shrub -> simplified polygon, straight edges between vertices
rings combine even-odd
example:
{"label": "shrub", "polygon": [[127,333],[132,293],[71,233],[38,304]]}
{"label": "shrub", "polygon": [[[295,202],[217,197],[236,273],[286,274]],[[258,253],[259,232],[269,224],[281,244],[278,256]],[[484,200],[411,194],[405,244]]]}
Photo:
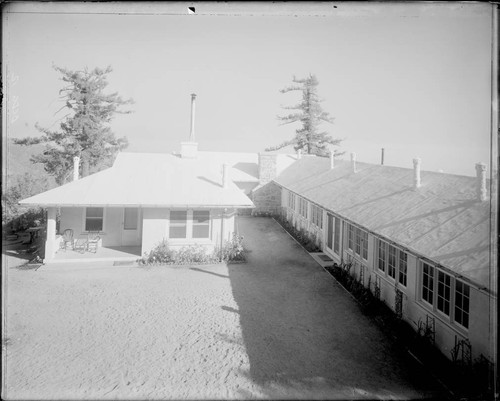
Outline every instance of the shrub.
{"label": "shrub", "polygon": [[243,236],[240,236],[233,232],[233,236],[230,241],[226,241],[222,249],[216,250],[218,254],[220,260],[225,262],[246,261],[245,250],[243,243]]}
{"label": "shrub", "polygon": [[149,252],[144,254],[143,258],[139,259],[139,263],[143,265],[160,264],[167,264],[172,263],[173,259],[173,250],[169,249],[168,242],[164,239]]}
{"label": "shrub", "polygon": [[295,239],[309,252],[320,252],[321,250],[317,245],[318,240],[316,234],[311,234],[302,228],[297,230],[284,216],[280,215],[273,216],[277,222]]}
{"label": "shrub", "polygon": [[206,248],[198,244],[185,246],[177,250],[169,249],[168,241],[164,239],[149,252],[144,254],[142,258],[137,261],[141,265],[173,265],[202,264],[209,264],[223,262],[246,261],[245,250],[243,246],[243,237],[233,233],[231,241],[226,241],[222,248],[217,248],[212,252],[207,252]]}

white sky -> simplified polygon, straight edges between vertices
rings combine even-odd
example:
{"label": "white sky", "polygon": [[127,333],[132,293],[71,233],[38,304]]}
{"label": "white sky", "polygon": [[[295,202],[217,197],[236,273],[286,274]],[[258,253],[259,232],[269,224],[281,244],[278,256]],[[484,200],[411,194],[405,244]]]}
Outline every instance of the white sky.
{"label": "white sky", "polygon": [[[110,89],[135,100],[134,113],[116,117],[112,126],[116,136],[126,136],[130,143],[128,151],[169,152],[179,149],[179,142],[189,139],[190,93],[197,92],[196,117],[196,135],[200,150],[243,151],[257,152],[292,137],[299,124],[280,126],[276,116],[285,113],[279,106],[296,104],[300,99],[300,93],[280,94],[279,90],[289,84],[293,75],[301,77],[313,72],[319,80],[319,95],[325,99],[323,106],[335,119],[334,125],[322,125],[335,137],[346,138],[340,150],[357,153],[358,161],[380,163],[380,148],[385,147],[385,164],[412,168],[412,157],[422,157],[422,169],[475,176],[474,163],[490,161],[492,8],[489,4],[453,3],[449,4],[333,3],[291,4],[121,3],[114,5],[103,3],[19,3],[3,9],[4,80],[8,109],[5,132],[11,137],[39,136],[33,124],[56,128],[61,114],[53,115],[62,106],[57,96],[62,84],[52,64],[73,69],[113,66],[114,71],[110,76]],[[187,8],[190,4],[196,7],[196,15],[188,15]]]}

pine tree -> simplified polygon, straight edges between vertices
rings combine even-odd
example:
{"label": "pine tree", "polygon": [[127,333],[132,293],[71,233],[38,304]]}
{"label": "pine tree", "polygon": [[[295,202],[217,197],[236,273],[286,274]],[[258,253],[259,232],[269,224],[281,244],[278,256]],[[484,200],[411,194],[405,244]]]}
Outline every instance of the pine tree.
{"label": "pine tree", "polygon": [[109,125],[116,113],[125,114],[132,111],[122,111],[120,107],[134,102],[131,100],[123,100],[117,93],[105,94],[104,91],[108,84],[107,75],[112,72],[111,66],[104,69],[96,68],[92,70],[74,71],[54,66],[55,70],[62,74],[62,79],[66,85],[59,91],[60,99],[65,103],[58,112],[64,110],[68,113],[61,118],[60,129],[56,131],[41,127],[37,123],[36,128],[44,134],[40,137],[31,137],[15,140],[16,145],[30,145],[40,143],[46,143],[46,149],[40,154],[35,155],[30,159],[34,163],[42,163],[49,174],[54,176],[59,185],[64,184],[72,174],[74,156],[79,156],[81,160],[81,175],[84,176],[110,166],[115,158],[117,152],[127,147],[128,143],[126,137],[116,138]]}
{"label": "pine tree", "polygon": [[[308,154],[312,154],[320,156],[327,156],[330,154],[329,145],[336,146],[340,145],[341,139],[334,139],[325,131],[320,131],[319,126],[321,122],[333,123],[333,119],[322,109],[321,104],[322,100],[318,96],[317,91],[317,87],[319,83],[315,75],[311,74],[306,78],[299,79],[294,76],[292,80],[294,84],[281,90],[280,93],[287,93],[293,91],[302,91],[302,102],[294,106],[284,107],[284,109],[293,110],[297,112],[283,116],[278,116],[279,120],[283,121],[282,125],[301,121],[302,127],[296,130],[296,134],[293,139],[286,141],[279,145],[265,149],[267,151],[277,150],[293,144],[295,150],[301,150]],[[334,154],[341,154],[336,152]]]}

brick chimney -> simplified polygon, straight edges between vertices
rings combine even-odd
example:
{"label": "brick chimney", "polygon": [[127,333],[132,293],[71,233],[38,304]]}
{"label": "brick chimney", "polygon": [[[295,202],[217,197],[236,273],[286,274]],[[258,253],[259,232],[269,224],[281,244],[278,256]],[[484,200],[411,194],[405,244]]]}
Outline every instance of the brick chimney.
{"label": "brick chimney", "polygon": [[195,106],[196,94],[192,93],[191,96],[191,118],[190,133],[189,142],[181,142],[181,158],[196,158],[197,156],[198,144],[195,140]]}
{"label": "brick chimney", "polygon": [[77,181],[79,178],[79,173],[80,157],[78,156],[74,156],[73,159],[73,181]]}
{"label": "brick chimney", "polygon": [[356,153],[352,152],[351,155],[351,162],[352,172],[355,173],[357,172],[356,163]]}
{"label": "brick chimney", "polygon": [[414,171],[414,188],[416,189],[420,187],[421,185],[421,179],[420,175],[421,165],[421,159],[419,158],[415,158],[413,159]]}
{"label": "brick chimney", "polygon": [[476,187],[477,199],[481,201],[483,201],[487,200],[486,176],[486,165],[483,163],[477,163],[475,167],[476,167],[476,174],[477,178],[476,183]]}
{"label": "brick chimney", "polygon": [[259,153],[259,184],[265,184],[269,182],[275,178],[277,174],[277,154]]}

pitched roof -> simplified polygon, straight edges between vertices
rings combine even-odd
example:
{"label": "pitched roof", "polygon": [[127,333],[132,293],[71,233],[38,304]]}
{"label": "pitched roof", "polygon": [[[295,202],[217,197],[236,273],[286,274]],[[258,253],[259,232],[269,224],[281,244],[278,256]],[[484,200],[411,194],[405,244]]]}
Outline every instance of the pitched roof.
{"label": "pitched roof", "polygon": [[199,206],[210,207],[253,207],[253,202],[230,180],[227,188],[222,188],[222,161],[216,158],[199,157],[195,159],[184,159],[172,154],[146,153],[120,153],[111,168],[21,201],[21,204],[52,206],[120,206],[181,207]]}
{"label": "pitched roof", "polygon": [[275,179],[277,183],[350,221],[439,264],[485,287],[489,287],[490,273],[490,249],[492,238],[490,234],[490,200],[481,202],[476,199],[476,178],[470,177],[423,171],[421,173],[421,187],[415,190],[413,186],[413,169],[357,163],[357,172],[353,174],[350,162],[336,162],[335,168],[331,171],[329,159],[306,156],[288,168]]}

